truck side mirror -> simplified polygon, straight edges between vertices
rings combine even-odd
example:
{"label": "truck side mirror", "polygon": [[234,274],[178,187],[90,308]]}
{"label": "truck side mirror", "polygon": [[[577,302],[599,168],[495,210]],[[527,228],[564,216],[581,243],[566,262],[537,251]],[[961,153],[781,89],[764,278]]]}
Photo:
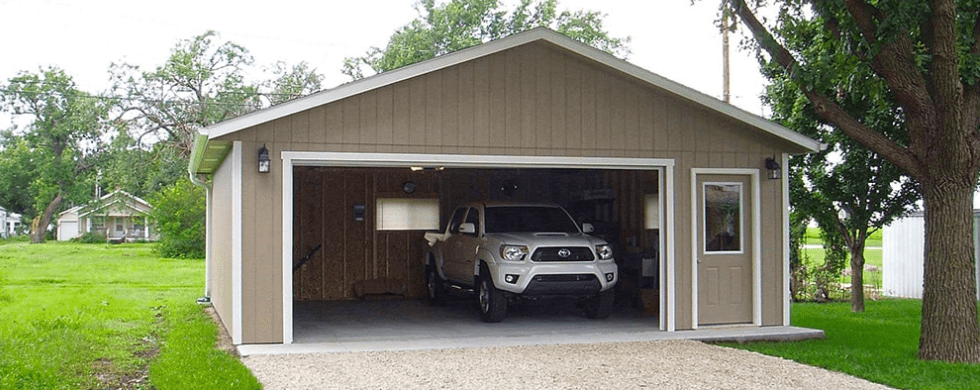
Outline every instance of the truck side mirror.
{"label": "truck side mirror", "polygon": [[472,223],[462,223],[459,227],[459,232],[465,234],[472,234],[476,233],[475,225]]}
{"label": "truck side mirror", "polygon": [[582,229],[584,233],[592,233],[594,230],[594,226],[590,223],[583,223],[582,225]]}

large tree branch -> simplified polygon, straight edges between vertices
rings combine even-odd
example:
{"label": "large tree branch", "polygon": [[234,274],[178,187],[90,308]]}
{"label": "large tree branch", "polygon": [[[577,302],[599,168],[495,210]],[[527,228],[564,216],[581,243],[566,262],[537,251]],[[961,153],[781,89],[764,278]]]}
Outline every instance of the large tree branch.
{"label": "large tree branch", "polygon": [[[816,113],[823,119],[833,124],[848,136],[863,145],[875,151],[914,177],[920,177],[923,173],[916,157],[907,149],[895,143],[880,133],[874,131],[859,122],[847,113],[844,109],[834,102],[818,93],[811,87],[796,83],[801,90],[813,105]],[[800,65],[788,50],[773,37],[766,27],[762,25],[743,0],[733,0],[732,4],[734,12],[753,35],[757,43],[772,56],[773,60],[791,76],[802,70]]]}
{"label": "large tree branch", "polygon": [[917,67],[914,44],[909,34],[897,33],[894,39],[888,40],[878,36],[878,22],[885,17],[882,12],[864,0],[846,0],[845,4],[848,12],[854,20],[866,42],[880,42],[883,46],[870,58],[869,65],[884,80],[902,108],[909,123],[908,129],[911,142],[910,147],[916,155],[923,155],[928,149],[928,145],[919,145],[914,142],[923,138],[921,132],[928,128],[933,128],[937,123],[937,113],[929,92],[929,84]]}
{"label": "large tree branch", "polygon": [[[972,147],[975,152],[974,160],[978,157],[975,153],[980,153],[980,120],[980,80],[974,80],[974,85],[966,87],[964,91],[963,118],[964,125],[967,129],[971,129],[975,133],[972,137]],[[978,9],[974,17],[974,22],[972,34],[974,43],[970,50],[970,54],[974,56],[980,56],[980,9]]]}

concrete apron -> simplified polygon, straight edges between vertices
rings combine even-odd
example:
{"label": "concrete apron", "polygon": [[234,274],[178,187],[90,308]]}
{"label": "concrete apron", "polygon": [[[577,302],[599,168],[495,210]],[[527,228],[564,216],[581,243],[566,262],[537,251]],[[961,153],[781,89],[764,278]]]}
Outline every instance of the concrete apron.
{"label": "concrete apron", "polygon": [[824,337],[824,331],[795,327],[716,326],[690,331],[665,332],[659,330],[658,317],[645,315],[639,310],[619,306],[607,320],[588,320],[574,302],[562,301],[535,302],[509,308],[507,316],[502,323],[490,324],[481,322],[473,301],[459,298],[442,307],[431,307],[423,301],[407,300],[296,302],[294,306],[294,344],[250,344],[236,347],[242,356],[277,354],[323,353],[441,349],[642,341],[688,339],[713,342],[730,341],[738,342],[772,340],[789,341]]}

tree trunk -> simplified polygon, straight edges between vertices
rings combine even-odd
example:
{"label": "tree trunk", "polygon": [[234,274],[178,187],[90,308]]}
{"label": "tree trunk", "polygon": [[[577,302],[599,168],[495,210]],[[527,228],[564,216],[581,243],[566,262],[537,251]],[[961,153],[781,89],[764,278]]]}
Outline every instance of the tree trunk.
{"label": "tree trunk", "polygon": [[50,224],[53,214],[59,207],[63,199],[60,191],[45,209],[38,222],[31,233],[31,243],[44,243],[48,225]]}
{"label": "tree trunk", "polygon": [[978,328],[974,249],[972,233],[973,219],[973,184],[968,180],[940,179],[922,183],[925,211],[925,226],[926,234],[924,264],[924,284],[921,333],[919,349],[919,359],[980,363],[980,328]]}
{"label": "tree trunk", "polygon": [[851,273],[851,308],[852,312],[865,312],[863,273],[865,263],[864,252],[864,242],[856,243],[850,247],[851,261],[850,259]]}

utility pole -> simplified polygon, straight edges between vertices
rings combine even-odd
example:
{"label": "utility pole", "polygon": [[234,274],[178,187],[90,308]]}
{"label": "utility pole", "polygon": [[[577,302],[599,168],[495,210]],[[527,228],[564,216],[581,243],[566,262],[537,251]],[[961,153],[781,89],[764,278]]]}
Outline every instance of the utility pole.
{"label": "utility pole", "polygon": [[730,73],[729,50],[729,14],[728,9],[723,6],[721,23],[723,51],[723,101],[726,103],[730,103]]}

